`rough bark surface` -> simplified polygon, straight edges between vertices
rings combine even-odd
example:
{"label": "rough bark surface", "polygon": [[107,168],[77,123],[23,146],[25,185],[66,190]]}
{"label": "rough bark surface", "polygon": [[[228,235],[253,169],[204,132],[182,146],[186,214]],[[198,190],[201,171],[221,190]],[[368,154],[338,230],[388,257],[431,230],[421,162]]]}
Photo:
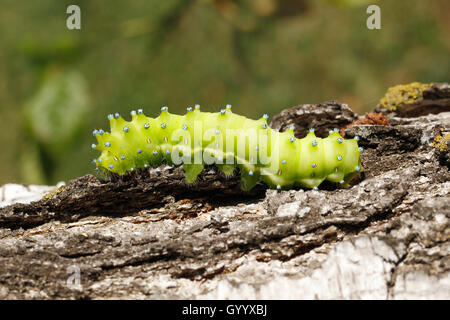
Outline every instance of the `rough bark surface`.
{"label": "rough bark surface", "polygon": [[[362,157],[366,175],[347,190],[329,184],[319,191],[307,190],[273,191],[261,185],[248,194],[239,190],[239,174],[226,178],[212,169],[205,170],[194,185],[185,184],[181,168],[163,167],[115,181],[103,182],[91,175],[81,177],[50,193],[48,188],[26,188],[31,200],[46,194],[40,201],[9,204],[17,201],[28,202],[25,196],[14,200],[18,185],[5,185],[0,190],[3,206],[0,210],[0,298],[15,299],[55,298],[74,299],[130,298],[147,299],[214,299],[218,298],[233,299],[361,299],[450,298],[449,220],[450,216],[450,181],[448,149],[440,150],[431,146],[433,139],[450,131],[450,112],[443,112],[414,118],[388,116],[391,126],[355,125],[345,130],[347,138],[358,135],[365,150]],[[311,126],[323,130],[344,126],[359,118],[349,108],[336,102],[317,105],[305,105],[286,110],[274,118],[272,125],[279,130],[295,124],[299,136]]]}
{"label": "rough bark surface", "polygon": [[327,137],[329,129],[340,128],[353,122],[358,119],[358,116],[349,108],[347,104],[341,104],[336,101],[328,101],[320,104],[307,104],[301,105],[288,109],[284,110],[279,114],[274,116],[270,124],[270,127],[276,130],[283,131],[287,130],[291,125],[295,125],[294,133],[297,138],[303,138],[307,133],[309,128],[314,128],[317,136]]}
{"label": "rough bark surface", "polygon": [[395,111],[386,110],[380,103],[376,106],[375,111],[382,112],[391,116],[406,117],[417,117],[422,115],[433,114],[444,112],[450,112],[450,85],[447,83],[435,83],[429,88],[424,91],[422,97],[415,100],[414,103],[399,105]]}

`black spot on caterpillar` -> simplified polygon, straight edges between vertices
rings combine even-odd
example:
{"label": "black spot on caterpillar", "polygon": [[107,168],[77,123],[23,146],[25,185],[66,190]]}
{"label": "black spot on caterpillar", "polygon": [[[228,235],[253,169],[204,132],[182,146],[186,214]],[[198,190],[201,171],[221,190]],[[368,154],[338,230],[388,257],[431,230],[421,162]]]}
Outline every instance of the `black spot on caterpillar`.
{"label": "black spot on caterpillar", "polygon": [[303,139],[294,138],[293,127],[284,132],[277,132],[268,127],[266,114],[256,121],[233,113],[229,104],[218,113],[200,112],[200,106],[188,107],[185,115],[170,114],[167,107],[163,107],[159,116],[155,118],[146,117],[141,109],[131,112],[132,121],[125,121],[118,113],[109,115],[111,133],[95,129],[93,134],[97,139],[98,144],[93,144],[91,148],[101,151],[101,155],[93,160],[98,170],[122,175],[135,170],[158,166],[164,162],[170,165],[182,165],[189,183],[194,182],[205,165],[215,165],[225,174],[231,174],[237,166],[241,174],[241,189],[250,190],[260,181],[265,182],[270,188],[287,189],[298,186],[316,189],[325,180],[348,186],[348,182],[356,175],[363,171],[360,158],[362,148],[358,147],[358,137],[351,139],[343,139],[337,129],[331,130],[326,138],[316,137],[312,128]]}

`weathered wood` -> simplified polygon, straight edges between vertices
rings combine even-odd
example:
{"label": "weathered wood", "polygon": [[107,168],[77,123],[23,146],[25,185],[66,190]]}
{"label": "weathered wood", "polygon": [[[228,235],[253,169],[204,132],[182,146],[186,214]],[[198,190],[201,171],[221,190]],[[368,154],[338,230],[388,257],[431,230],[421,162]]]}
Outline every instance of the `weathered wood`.
{"label": "weathered wood", "polygon": [[[228,178],[208,169],[203,172],[199,181],[191,186],[184,182],[181,168],[162,168],[117,181],[103,182],[90,175],[75,180],[50,197],[30,204],[16,204],[0,209],[0,298],[229,298],[310,299],[345,298],[450,298],[449,220],[450,216],[450,175],[448,165],[440,159],[449,153],[430,146],[434,136],[450,132],[450,112],[416,118],[389,118],[390,126],[352,126],[345,131],[348,137],[358,135],[365,150],[362,157],[366,177],[347,190],[328,185],[324,190],[298,190],[284,191],[266,190],[262,184],[251,193],[243,193],[239,188],[239,175]],[[296,128],[309,128],[311,120],[299,115],[315,113],[327,114],[327,125],[341,127],[358,118],[352,112],[324,104],[313,107],[308,105],[285,111],[273,121],[281,129],[295,120]],[[79,268],[80,286],[68,285],[67,280]]]}
{"label": "weathered wood", "polygon": [[64,186],[49,194],[40,200],[29,204],[15,204],[0,209],[0,227],[17,228],[29,228],[52,220],[75,221],[85,216],[99,213],[103,215],[121,215],[132,214],[140,210],[160,207],[180,199],[192,199],[208,197],[213,201],[220,202],[222,198],[229,199],[233,197],[252,198],[264,195],[265,186],[260,185],[249,192],[240,191],[240,177],[238,172],[228,178],[213,168],[205,169],[194,184],[188,184],[184,179],[184,173],[181,167],[174,168],[166,166],[162,166],[158,168],[137,172],[118,178],[114,178],[102,181],[92,175],[87,175],[71,181],[68,185]]}

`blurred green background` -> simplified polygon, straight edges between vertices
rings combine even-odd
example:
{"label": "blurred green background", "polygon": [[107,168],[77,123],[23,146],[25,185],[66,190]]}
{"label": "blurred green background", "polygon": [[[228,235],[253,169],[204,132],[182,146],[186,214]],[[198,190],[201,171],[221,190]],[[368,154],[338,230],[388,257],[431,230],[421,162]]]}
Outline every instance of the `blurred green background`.
{"label": "blurred green background", "polygon": [[[304,103],[316,103],[331,99],[347,103],[356,111],[362,114],[375,106],[389,86],[413,81],[436,82],[449,80],[450,22],[450,0],[389,0],[385,1],[345,0],[194,0],[82,1],[48,0],[32,1],[0,0],[0,123],[2,130],[0,137],[0,184],[11,182],[51,184],[93,172],[91,144],[94,140],[91,133],[94,128],[107,128],[106,114],[113,112],[129,115],[130,110],[142,107],[147,115],[157,115],[161,106],[168,105],[171,112],[184,113],[186,106],[199,103],[205,111],[219,111],[225,104],[232,103],[234,111],[250,117],[257,117],[264,113],[273,115],[288,107]],[[66,25],[66,9],[72,3],[81,7],[81,30],[67,30]],[[367,7],[371,3],[381,6],[381,30],[366,29]]]}

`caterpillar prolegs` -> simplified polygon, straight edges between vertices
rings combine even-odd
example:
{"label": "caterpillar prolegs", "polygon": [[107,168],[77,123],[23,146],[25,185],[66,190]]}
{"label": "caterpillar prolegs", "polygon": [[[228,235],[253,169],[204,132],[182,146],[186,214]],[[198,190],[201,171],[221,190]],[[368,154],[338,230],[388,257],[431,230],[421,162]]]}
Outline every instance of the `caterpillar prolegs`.
{"label": "caterpillar prolegs", "polygon": [[170,165],[182,165],[185,172],[186,181],[193,183],[205,165],[216,165],[223,173],[230,175],[237,166],[241,174],[241,189],[250,190],[260,181],[265,182],[270,188],[287,189],[298,186],[316,189],[325,180],[348,186],[349,181],[362,170],[360,155],[362,148],[358,147],[358,137],[351,139],[343,139],[337,129],[331,130],[326,138],[316,137],[313,129],[302,139],[294,138],[293,125],[286,132],[278,132],[268,127],[266,114],[256,121],[233,113],[229,104],[218,113],[202,112],[198,105],[188,108],[185,115],[170,114],[167,107],[163,107],[159,116],[155,118],[146,117],[141,109],[131,112],[132,121],[125,121],[118,113],[108,115],[112,132],[106,132],[101,129],[92,131],[99,144],[92,144],[93,149],[101,151],[101,155],[94,161],[98,170],[121,175],[131,171],[158,166],[164,162]]}

